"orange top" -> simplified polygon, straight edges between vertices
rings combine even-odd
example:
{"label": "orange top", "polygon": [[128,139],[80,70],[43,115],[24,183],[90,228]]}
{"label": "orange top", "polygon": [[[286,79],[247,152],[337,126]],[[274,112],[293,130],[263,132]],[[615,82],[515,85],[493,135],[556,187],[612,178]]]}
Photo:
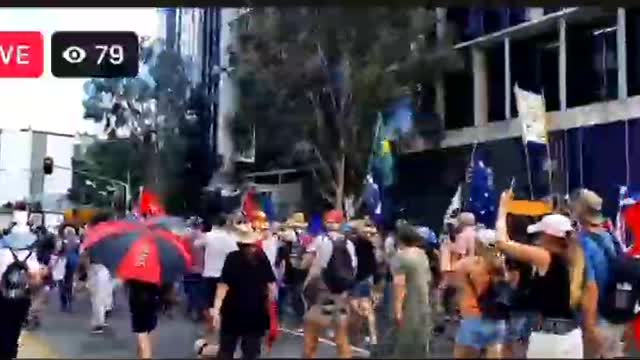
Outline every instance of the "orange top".
{"label": "orange top", "polygon": [[[457,262],[454,269],[457,273],[459,284],[459,294],[458,299],[460,312],[463,317],[477,317],[482,315],[478,300],[478,295],[486,291],[490,282],[490,276],[481,257],[474,256],[465,258]],[[471,278],[473,278],[474,287],[471,286]]]}

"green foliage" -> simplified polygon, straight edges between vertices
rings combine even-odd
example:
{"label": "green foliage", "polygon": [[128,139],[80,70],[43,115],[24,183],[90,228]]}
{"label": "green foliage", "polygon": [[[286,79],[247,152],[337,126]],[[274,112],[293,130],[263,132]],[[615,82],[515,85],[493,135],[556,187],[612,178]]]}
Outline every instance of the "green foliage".
{"label": "green foliage", "polygon": [[236,21],[235,29],[239,34],[239,42],[231,51],[240,95],[238,113],[234,119],[233,133],[236,146],[241,151],[252,143],[253,128],[256,134],[257,162],[269,166],[303,163],[318,169],[314,172],[322,195],[336,206],[341,206],[344,194],[358,194],[366,170],[377,114],[396,98],[412,92],[420,84],[431,80],[437,74],[456,64],[453,58],[435,62],[433,54],[443,46],[435,39],[435,12],[424,8],[409,8],[289,7],[285,8],[256,8]]}
{"label": "green foliage", "polygon": [[[189,159],[192,152],[208,152],[207,142],[202,143],[202,131],[197,130],[207,114],[202,108],[207,106],[201,100],[199,108],[193,109],[192,98],[202,95],[199,90],[191,88],[185,65],[180,55],[174,51],[165,49],[157,42],[146,41],[142,44],[140,73],[136,78],[92,79],[85,84],[86,97],[83,102],[86,119],[105,124],[106,140],[99,140],[90,146],[86,155],[85,166],[95,173],[125,181],[127,172],[131,175],[132,189],[137,190],[141,185],[150,188],[163,196],[168,210],[177,214],[193,212],[199,206],[200,190],[205,185],[211,173],[205,158],[204,163],[195,163]],[[189,110],[196,113],[196,120],[191,122],[185,116]],[[190,168],[205,167],[197,172]],[[156,134],[156,139],[151,138],[151,134]],[[205,138],[208,131],[204,129]],[[193,142],[198,144],[194,149]]]}

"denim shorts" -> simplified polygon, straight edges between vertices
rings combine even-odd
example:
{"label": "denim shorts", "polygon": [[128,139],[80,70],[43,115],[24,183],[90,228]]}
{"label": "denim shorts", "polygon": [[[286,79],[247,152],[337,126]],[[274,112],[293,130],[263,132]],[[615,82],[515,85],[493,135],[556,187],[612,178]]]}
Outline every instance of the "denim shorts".
{"label": "denim shorts", "polygon": [[513,313],[507,323],[507,331],[505,339],[506,343],[527,342],[532,332],[533,326],[537,317],[535,313],[529,312],[516,312],[518,313]]}
{"label": "denim shorts", "polygon": [[351,292],[351,295],[356,298],[368,298],[372,296],[372,290],[373,282],[371,278],[369,278],[358,282],[354,287]]}
{"label": "denim shorts", "polygon": [[479,317],[468,317],[461,320],[456,336],[456,344],[472,348],[476,350],[482,350],[492,345],[499,344],[504,344],[506,333],[506,320],[499,320],[483,319]]}

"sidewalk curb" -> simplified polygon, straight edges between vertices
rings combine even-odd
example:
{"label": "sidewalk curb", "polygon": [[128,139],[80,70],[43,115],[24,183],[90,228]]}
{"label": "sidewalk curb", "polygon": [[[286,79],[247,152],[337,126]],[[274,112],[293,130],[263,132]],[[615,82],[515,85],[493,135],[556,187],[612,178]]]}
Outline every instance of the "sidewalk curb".
{"label": "sidewalk curb", "polygon": [[28,331],[23,331],[20,338],[20,345],[18,353],[18,359],[41,358],[63,358],[51,345],[35,334]]}

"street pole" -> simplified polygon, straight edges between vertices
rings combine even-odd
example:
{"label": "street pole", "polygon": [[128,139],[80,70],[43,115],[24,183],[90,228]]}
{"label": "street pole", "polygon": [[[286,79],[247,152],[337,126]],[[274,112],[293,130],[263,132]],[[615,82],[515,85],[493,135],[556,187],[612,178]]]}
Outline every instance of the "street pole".
{"label": "street pole", "polygon": [[127,182],[125,182],[115,179],[103,176],[93,174],[89,172],[85,171],[57,165],[54,165],[54,168],[62,170],[65,170],[84,175],[88,177],[91,177],[95,179],[110,182],[119,185],[123,187],[125,192],[125,198],[127,201],[127,208],[128,206],[128,201],[130,197],[130,173],[131,172],[127,171]]}

